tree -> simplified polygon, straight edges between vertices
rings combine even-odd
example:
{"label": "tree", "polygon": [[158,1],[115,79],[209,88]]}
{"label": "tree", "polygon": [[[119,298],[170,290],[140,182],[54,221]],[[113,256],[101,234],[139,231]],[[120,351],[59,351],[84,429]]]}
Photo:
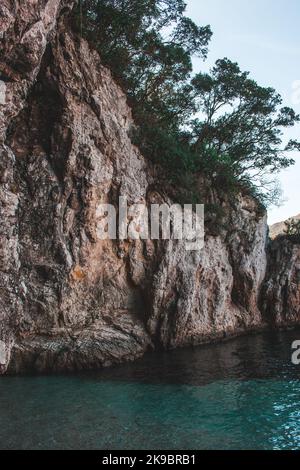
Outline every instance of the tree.
{"label": "tree", "polygon": [[183,15],[187,4],[182,0],[83,0],[81,12],[79,6],[75,13],[77,21],[82,11],[84,34],[94,45],[99,50],[103,63],[110,67],[114,75],[122,84],[131,100],[136,115],[137,123],[146,118],[158,124],[173,128],[183,123],[187,115],[193,112],[193,105],[190,94],[191,89],[186,86],[192,70],[191,56],[195,54],[202,58],[206,57],[208,44],[212,34],[209,26],[202,27],[197,25]]}
{"label": "tree", "polygon": [[260,86],[253,80],[249,78],[249,73],[241,71],[238,65],[226,58],[217,61],[210,74],[200,73],[193,78],[192,82],[197,109],[201,114],[201,118],[195,119],[192,124],[192,144],[199,155],[200,162],[205,165],[212,154],[216,164],[216,168],[212,169],[216,172],[218,163],[223,172],[225,166],[230,168],[232,176],[238,181],[254,185],[258,189],[270,191],[270,184],[273,180],[268,177],[293,164],[295,160],[288,158],[287,153],[293,150],[300,150],[300,143],[292,140],[286,145],[282,145],[282,129],[293,126],[300,121],[300,117],[290,108],[281,106],[282,100],[279,94],[272,88],[265,88]]}
{"label": "tree", "polygon": [[137,126],[132,135],[133,140],[147,157],[167,168],[170,179],[180,184],[189,180],[191,192],[195,192],[194,184],[199,173],[206,176],[209,185],[213,185],[226,192],[234,193],[243,187],[251,191],[252,195],[265,204],[279,199],[280,193],[275,176],[278,171],[293,164],[294,160],[288,157],[289,152],[300,149],[300,142],[292,140],[284,147],[282,129],[296,125],[300,118],[291,108],[283,107],[280,95],[272,88],[261,87],[249,77],[249,73],[241,71],[238,65],[226,58],[217,61],[210,73],[202,73],[192,76],[192,56],[197,55],[205,60],[208,50],[208,45],[212,34],[209,26],[199,26],[184,15],[186,6],[184,0],[82,0],[82,9],[75,10],[75,23],[78,27],[80,18],[84,35],[98,50],[104,64],[108,66],[127,94]]}

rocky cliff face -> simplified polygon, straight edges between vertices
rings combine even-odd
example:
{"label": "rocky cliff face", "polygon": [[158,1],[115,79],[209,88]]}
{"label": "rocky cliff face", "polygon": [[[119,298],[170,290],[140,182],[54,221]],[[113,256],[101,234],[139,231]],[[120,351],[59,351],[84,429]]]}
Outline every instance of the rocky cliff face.
{"label": "rocky cliff face", "polygon": [[[150,348],[170,348],[210,341],[265,326],[276,318],[284,318],[284,324],[299,322],[299,310],[287,315],[289,290],[284,291],[285,300],[281,302],[280,293],[274,315],[270,289],[288,282],[283,262],[279,274],[270,264],[265,311],[261,309],[260,295],[267,268],[266,242],[267,238],[266,214],[260,214],[254,201],[247,196],[240,196],[235,208],[226,207],[230,229],[222,236],[207,236],[203,251],[186,251],[184,242],[176,241],[102,240],[98,238],[99,203],[117,204],[119,196],[127,196],[129,203],[164,203],[168,198],[157,185],[156,171],[132,143],[129,136],[133,121],[125,96],[102,63],[97,53],[91,50],[86,42],[73,35],[68,26],[68,13],[72,2],[61,0],[4,0],[1,4],[1,40],[0,73],[5,96],[0,107],[0,218],[0,372],[18,373],[30,370],[73,370],[93,368],[139,357]],[[299,304],[298,252],[292,256],[289,251],[289,268],[294,286],[293,303]]]}
{"label": "rocky cliff face", "polygon": [[274,240],[270,245],[268,251],[268,256],[269,264],[266,278],[261,293],[262,311],[267,322],[272,326],[283,327],[299,325],[300,321],[300,245],[294,244],[284,237]]}

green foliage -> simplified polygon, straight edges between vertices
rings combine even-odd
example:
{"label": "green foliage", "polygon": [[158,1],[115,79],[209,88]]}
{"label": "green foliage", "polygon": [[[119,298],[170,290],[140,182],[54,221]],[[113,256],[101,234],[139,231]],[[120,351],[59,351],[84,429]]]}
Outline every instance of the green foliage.
{"label": "green foliage", "polygon": [[197,175],[205,175],[208,185],[233,196],[242,187],[265,205],[279,197],[278,187],[272,175],[294,163],[293,159],[287,157],[289,151],[300,150],[300,142],[291,140],[286,146],[282,146],[282,129],[296,125],[300,118],[291,108],[282,107],[282,98],[271,88],[263,88],[251,79],[248,72],[242,72],[237,64],[227,59],[218,60],[210,73],[202,73],[192,76],[192,56],[196,55],[204,59],[207,55],[209,41],[212,34],[209,26],[199,26],[184,15],[186,7],[184,0],[83,0],[74,13],[74,24],[100,53],[103,63],[110,67],[115,77],[124,87],[133,110],[137,128],[133,133],[133,139],[147,158],[166,167],[170,182],[181,187],[192,199],[198,190]]}
{"label": "green foliage", "polygon": [[220,204],[209,203],[205,205],[205,225],[207,232],[213,236],[217,236],[223,232],[227,232],[229,228],[228,219],[228,215]]}
{"label": "green foliage", "polygon": [[147,158],[151,159],[155,164],[161,165],[167,169],[167,176],[168,182],[176,188],[176,193],[174,196],[178,202],[187,203],[199,203],[199,195],[196,190],[196,174],[197,166],[194,153],[192,149],[184,138],[184,134],[173,133],[163,128],[156,126],[152,126],[146,123],[141,130],[140,126],[134,130],[131,136],[133,143],[142,149],[143,155]]}
{"label": "green foliage", "polygon": [[296,141],[290,141],[287,146],[282,146],[282,128],[294,126],[300,119],[291,108],[281,107],[282,99],[272,88],[264,88],[260,86],[253,80],[249,78],[249,73],[241,71],[237,64],[227,59],[217,61],[210,74],[197,74],[192,81],[194,87],[197,109],[201,114],[201,119],[194,119],[193,126],[194,147],[203,153],[203,147],[217,152],[221,161],[228,161],[233,177],[238,181],[246,183],[250,181],[258,188],[267,189],[266,174],[273,174],[294,164],[294,160],[287,157],[287,152],[294,150],[299,150],[300,143]]}
{"label": "green foliage", "polygon": [[216,149],[211,146],[206,145],[198,146],[191,146],[196,156],[197,165],[197,169],[200,173],[205,174],[209,181],[211,187],[219,188],[220,191],[231,194],[235,193],[238,187],[234,172],[234,162],[230,155],[223,153],[218,153]]}
{"label": "green foliage", "polygon": [[285,222],[286,227],[285,231],[285,235],[294,243],[300,243],[300,220],[297,220],[293,219],[293,220]]}
{"label": "green foliage", "polygon": [[[146,118],[160,125],[173,128],[183,124],[187,117],[193,110],[193,104],[191,96],[192,88],[187,85],[192,71],[192,53],[202,57],[206,56],[208,43],[211,36],[210,27],[199,27],[183,15],[186,6],[183,0],[82,0],[83,28],[83,33],[99,51],[104,64],[110,67],[116,78],[120,80],[132,101],[138,123],[143,122]],[[75,13],[79,24],[80,7]]]}
{"label": "green foliage", "polygon": [[133,135],[133,140],[135,144],[143,148],[144,155],[149,158],[155,163],[162,164],[167,167],[172,175],[183,172],[188,171],[194,172],[196,169],[195,157],[191,147],[182,139],[180,139],[179,133],[166,132],[164,128],[157,128],[147,124],[141,129],[136,129]]}

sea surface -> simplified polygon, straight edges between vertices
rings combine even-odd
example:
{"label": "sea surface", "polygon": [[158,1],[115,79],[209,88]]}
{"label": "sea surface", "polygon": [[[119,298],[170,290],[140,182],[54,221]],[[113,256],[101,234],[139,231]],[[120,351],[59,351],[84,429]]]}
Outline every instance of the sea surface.
{"label": "sea surface", "polygon": [[138,362],[88,374],[20,377],[0,377],[0,449],[105,449],[109,450],[126,449],[162,450],[227,449],[300,449],[300,367],[291,363],[291,345],[294,340],[300,340],[300,330],[281,333],[267,333],[243,337],[220,344],[170,352],[149,354]]}

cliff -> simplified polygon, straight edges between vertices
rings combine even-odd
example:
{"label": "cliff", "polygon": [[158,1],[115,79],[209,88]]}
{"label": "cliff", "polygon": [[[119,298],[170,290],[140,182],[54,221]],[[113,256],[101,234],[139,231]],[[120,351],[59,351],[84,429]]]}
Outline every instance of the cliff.
{"label": "cliff", "polygon": [[[71,32],[68,26],[68,15],[72,2],[61,0],[12,1],[4,0],[1,4],[1,44],[0,69],[5,98],[0,106],[0,215],[0,372],[17,373],[28,371],[71,370],[94,368],[137,358],[152,348],[171,348],[206,342],[275,324],[300,323],[299,300],[300,279],[298,274],[293,275],[292,314],[288,314],[290,290],[278,293],[278,282],[282,286],[292,280],[285,270],[296,273],[299,260],[299,249],[295,255],[282,251],[280,256],[289,258],[288,269],[280,260],[280,274],[274,268],[271,256],[267,275],[267,220],[250,197],[241,194],[234,207],[224,203],[229,229],[221,236],[206,235],[204,250],[187,252],[183,241],[100,240],[97,234],[99,219],[98,207],[100,203],[117,204],[119,196],[126,196],[130,203],[164,203],[168,197],[157,183],[157,170],[142,156],[129,137],[133,122],[125,95],[113,80],[109,70],[103,67],[99,56],[89,45]],[[274,289],[279,297],[274,315],[272,293]],[[261,301],[262,289],[266,289],[267,304]]]}

